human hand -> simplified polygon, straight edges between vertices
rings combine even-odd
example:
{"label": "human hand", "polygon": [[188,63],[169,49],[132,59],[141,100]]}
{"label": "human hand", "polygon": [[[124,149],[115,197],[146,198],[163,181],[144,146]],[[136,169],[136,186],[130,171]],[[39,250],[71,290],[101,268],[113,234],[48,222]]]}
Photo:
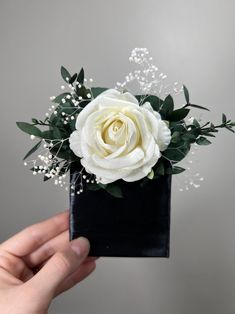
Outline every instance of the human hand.
{"label": "human hand", "polygon": [[53,298],[59,294],[69,289],[88,276],[94,270],[96,265],[94,257],[87,257],[89,250],[89,243],[87,239],[81,238],[69,242],[68,226],[69,226],[68,212],[64,212],[44,221],[28,227],[1,244],[0,247],[0,314],[46,314]]}

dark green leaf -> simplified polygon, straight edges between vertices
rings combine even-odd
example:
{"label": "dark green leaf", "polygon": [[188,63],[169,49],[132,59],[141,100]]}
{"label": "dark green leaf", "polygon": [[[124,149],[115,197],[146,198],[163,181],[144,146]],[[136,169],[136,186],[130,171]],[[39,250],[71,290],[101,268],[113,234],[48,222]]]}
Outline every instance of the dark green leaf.
{"label": "dark green leaf", "polygon": [[188,109],[178,109],[174,111],[168,116],[168,120],[172,122],[173,121],[180,121],[184,119],[188,114],[190,110]]}
{"label": "dark green leaf", "polygon": [[58,127],[53,127],[53,131],[52,129],[53,133],[53,137],[56,139],[62,139],[62,136],[60,131]]}
{"label": "dark green leaf", "polygon": [[78,75],[77,80],[82,86],[84,82],[84,70],[82,67]]}
{"label": "dark green leaf", "polygon": [[207,139],[204,137],[202,136],[200,137],[196,140],[196,143],[199,145],[208,145],[212,143]]}
{"label": "dark green leaf", "polygon": [[77,73],[76,73],[70,78],[69,83],[69,84],[73,84],[75,81],[77,77]]}
{"label": "dark green leaf", "polygon": [[163,152],[163,154],[165,157],[173,162],[178,162],[182,160],[188,153],[190,149],[190,144],[187,140],[186,142],[182,142],[181,144],[177,144],[177,146],[173,146],[172,144],[169,145],[166,151]]}
{"label": "dark green leaf", "polygon": [[41,131],[35,126],[25,122],[16,122],[17,126],[24,132],[30,135],[33,135],[37,137],[41,137]]}
{"label": "dark green leaf", "polygon": [[66,98],[67,95],[72,95],[70,93],[66,92],[67,93],[63,93],[57,96],[53,101],[55,103],[59,103],[63,100],[62,99]]}
{"label": "dark green leaf", "polygon": [[61,66],[61,75],[65,82],[68,83],[71,78],[71,76],[67,69],[65,67]]}
{"label": "dark green leaf", "polygon": [[150,102],[151,105],[155,111],[159,111],[163,103],[163,100],[158,97],[154,95],[137,95],[135,96],[141,105],[145,103],[146,102]]}
{"label": "dark green leaf", "polygon": [[32,123],[34,124],[38,124],[39,121],[37,120],[38,119],[32,118]]}
{"label": "dark green leaf", "polygon": [[225,114],[223,112],[222,117],[222,122],[225,124],[227,122],[227,118]]}
{"label": "dark green leaf", "polygon": [[171,140],[172,143],[177,143],[180,139],[180,137],[181,133],[179,131],[175,131],[172,135]]}
{"label": "dark green leaf", "polygon": [[27,159],[27,158],[35,152],[40,146],[42,142],[43,141],[39,141],[28,153],[24,156],[23,160]]}
{"label": "dark green leaf", "polygon": [[101,189],[101,186],[98,184],[89,184],[88,183],[87,188],[92,191],[96,191]]}
{"label": "dark green leaf", "polygon": [[53,140],[54,139],[54,135],[52,130],[45,130],[47,131],[43,131],[41,135],[42,138],[46,140]]}
{"label": "dark green leaf", "polygon": [[91,87],[91,91],[93,98],[96,98],[98,95],[107,90],[107,88],[99,87]]}
{"label": "dark green leaf", "polygon": [[168,116],[173,112],[174,108],[174,103],[173,99],[171,95],[168,95],[165,99],[161,107],[161,108],[160,112],[163,117],[167,119]]}
{"label": "dark green leaf", "polygon": [[178,174],[183,172],[187,169],[177,166],[173,166],[172,170],[172,174]]}
{"label": "dark green leaf", "polygon": [[193,121],[193,125],[198,128],[200,128],[200,125],[198,121],[194,118]]}
{"label": "dark green leaf", "polygon": [[187,87],[184,85],[183,84],[183,89],[186,102],[188,105],[190,103],[189,94]]}
{"label": "dark green leaf", "polygon": [[191,106],[189,107],[191,107],[200,109],[210,111],[208,108],[198,105],[194,104],[188,104],[187,107]]}
{"label": "dark green leaf", "polygon": [[233,121],[229,124],[232,126],[235,126],[235,121]]}
{"label": "dark green leaf", "polygon": [[106,188],[105,189],[108,193],[115,197],[120,198],[124,197],[123,196],[121,188],[118,185],[114,184],[107,184]]}
{"label": "dark green leaf", "polygon": [[235,133],[235,131],[231,128],[233,127],[227,126],[224,127],[233,133]]}

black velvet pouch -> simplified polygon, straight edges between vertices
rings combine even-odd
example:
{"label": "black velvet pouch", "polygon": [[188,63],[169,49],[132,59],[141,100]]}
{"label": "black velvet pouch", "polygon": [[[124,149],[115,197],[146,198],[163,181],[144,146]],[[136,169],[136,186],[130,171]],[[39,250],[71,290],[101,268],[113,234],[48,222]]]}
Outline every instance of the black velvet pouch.
{"label": "black velvet pouch", "polygon": [[[156,180],[150,181],[144,187],[140,187],[138,182],[128,183],[122,181],[123,198],[116,198],[109,194],[103,189],[92,191],[85,189],[83,193],[77,195],[75,190],[74,196],[70,195],[70,240],[83,236],[89,239],[91,246],[89,256],[141,257],[169,257],[170,214],[171,184],[171,175],[165,175]],[[72,166],[70,181],[74,182],[77,170],[76,166]]]}

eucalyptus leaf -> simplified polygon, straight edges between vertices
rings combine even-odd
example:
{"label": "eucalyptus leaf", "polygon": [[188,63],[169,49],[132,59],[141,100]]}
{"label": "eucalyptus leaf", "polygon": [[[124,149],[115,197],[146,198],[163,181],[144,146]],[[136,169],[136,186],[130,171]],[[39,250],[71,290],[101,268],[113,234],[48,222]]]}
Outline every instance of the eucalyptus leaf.
{"label": "eucalyptus leaf", "polygon": [[204,110],[209,111],[211,111],[207,108],[199,105],[193,104],[188,104],[187,107],[190,107],[188,106],[195,108]]}
{"label": "eucalyptus leaf", "polygon": [[23,160],[27,159],[27,158],[35,152],[40,146],[42,142],[41,140],[31,149],[30,150],[24,157]]}
{"label": "eucalyptus leaf", "polygon": [[63,66],[61,66],[61,75],[65,82],[68,83],[71,78],[71,76],[67,69]]}
{"label": "eucalyptus leaf", "polygon": [[62,139],[63,138],[60,131],[58,127],[53,127],[53,128],[52,132],[53,130],[53,135],[55,139]]}
{"label": "eucalyptus leaf", "polygon": [[158,97],[155,95],[137,95],[135,96],[140,103],[140,104],[144,104],[146,102],[150,102],[150,103],[152,107],[155,111],[159,111],[161,107],[163,104],[163,100]]}
{"label": "eucalyptus leaf", "polygon": [[184,85],[183,84],[183,89],[186,102],[188,105],[190,103],[189,94],[187,87]]}
{"label": "eucalyptus leaf", "polygon": [[199,145],[208,145],[212,143],[207,139],[204,137],[202,136],[200,137],[196,140],[196,143]]}
{"label": "eucalyptus leaf", "polygon": [[180,108],[182,109],[178,109],[174,111],[169,115],[168,116],[168,120],[171,121],[180,121],[184,119],[188,114],[190,110],[188,109]]}
{"label": "eucalyptus leaf", "polygon": [[62,99],[65,99],[67,95],[72,95],[70,93],[66,92],[67,93],[63,93],[57,96],[53,101],[55,103],[61,103]]}
{"label": "eucalyptus leaf", "polygon": [[170,144],[167,149],[167,150],[163,152],[163,156],[164,156],[168,159],[175,163],[181,161],[188,153],[190,149],[190,144],[187,140],[186,142],[183,142],[176,146],[175,147]]}
{"label": "eucalyptus leaf", "polygon": [[231,127],[226,125],[225,128],[232,132],[233,133],[235,133],[235,132],[232,128],[232,125]]}
{"label": "eucalyptus leaf", "polygon": [[183,172],[187,169],[177,166],[173,166],[172,170],[172,174],[178,174]]}
{"label": "eucalyptus leaf", "polygon": [[77,80],[82,86],[84,83],[84,70],[82,67],[78,75]]}
{"label": "eucalyptus leaf", "polygon": [[117,198],[122,198],[123,196],[122,191],[120,187],[121,186],[119,186],[115,184],[107,184],[107,186],[105,188],[106,191],[113,196]]}
{"label": "eucalyptus leaf", "polygon": [[91,91],[93,98],[95,98],[100,94],[108,89],[109,88],[97,87],[91,87]]}
{"label": "eucalyptus leaf", "polygon": [[225,124],[227,122],[227,118],[225,114],[223,112],[222,117],[222,122]]}
{"label": "eucalyptus leaf", "polygon": [[24,132],[30,135],[33,135],[37,137],[41,137],[42,133],[37,127],[31,124],[24,122],[16,122],[17,126]]}
{"label": "eucalyptus leaf", "polygon": [[87,186],[88,190],[95,191],[102,189],[100,188],[102,187],[98,184],[88,184]]}
{"label": "eucalyptus leaf", "polygon": [[69,80],[69,84],[73,84],[75,81],[77,77],[77,73],[75,73]]}
{"label": "eucalyptus leaf", "polygon": [[168,95],[165,99],[161,107],[161,108],[160,112],[163,118],[168,119],[168,116],[173,112],[174,108],[174,103],[173,99],[171,95]]}

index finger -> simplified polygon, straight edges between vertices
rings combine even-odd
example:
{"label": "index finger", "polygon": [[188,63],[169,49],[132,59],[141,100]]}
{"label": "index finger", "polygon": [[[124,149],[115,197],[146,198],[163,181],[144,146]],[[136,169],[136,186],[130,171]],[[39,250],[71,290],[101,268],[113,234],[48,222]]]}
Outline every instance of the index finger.
{"label": "index finger", "polygon": [[25,255],[29,254],[38,248],[47,241],[63,232],[68,229],[69,225],[69,212],[65,211],[54,216],[42,222],[34,224],[24,229],[0,245],[0,248],[14,255],[21,257]]}

